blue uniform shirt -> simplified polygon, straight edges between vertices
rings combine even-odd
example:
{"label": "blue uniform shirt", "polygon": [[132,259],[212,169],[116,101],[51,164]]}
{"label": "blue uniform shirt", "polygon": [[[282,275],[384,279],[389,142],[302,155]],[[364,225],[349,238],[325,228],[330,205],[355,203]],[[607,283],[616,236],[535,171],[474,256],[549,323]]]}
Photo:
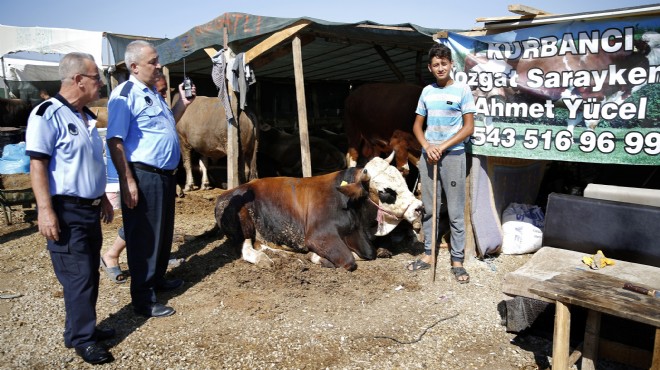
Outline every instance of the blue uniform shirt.
{"label": "blue uniform shirt", "polygon": [[[440,144],[445,141],[456,135],[463,126],[463,115],[469,113],[474,113],[476,110],[473,96],[471,90],[467,85],[455,82],[448,86],[440,87],[435,83],[429,85],[424,88],[419,99],[416,114],[426,117],[426,121],[427,127],[425,133],[425,137],[428,142],[432,144]],[[461,150],[464,149],[464,143],[460,143],[447,149],[447,151]]]}
{"label": "blue uniform shirt", "polygon": [[119,138],[123,140],[126,158],[128,162],[140,162],[160,169],[171,170],[177,168],[180,158],[180,148],[173,113],[160,95],[131,75],[129,80],[121,84],[112,91],[108,104],[108,125],[107,138]]}
{"label": "blue uniform shirt", "polygon": [[92,199],[98,198],[104,194],[106,182],[105,167],[103,153],[103,144],[96,127],[96,117],[85,106],[84,110],[89,124],[85,124],[77,110],[66,101],[61,95],[57,94],[33,109],[29,118],[26,133],[26,154],[31,157],[40,158],[50,158],[49,165],[49,189],[51,195],[66,195]]}

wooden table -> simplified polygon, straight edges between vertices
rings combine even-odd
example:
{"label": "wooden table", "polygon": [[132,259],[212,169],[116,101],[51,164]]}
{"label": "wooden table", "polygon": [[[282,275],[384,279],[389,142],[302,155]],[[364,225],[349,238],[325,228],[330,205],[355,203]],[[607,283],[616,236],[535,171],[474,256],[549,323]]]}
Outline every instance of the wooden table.
{"label": "wooden table", "polygon": [[581,269],[572,269],[561,273],[549,279],[535,284],[529,288],[530,292],[555,301],[556,306],[553,342],[552,369],[557,370],[565,370],[570,366],[569,361],[570,315],[570,305],[576,305],[588,309],[582,357],[582,370],[595,369],[595,362],[597,358],[601,313],[607,314],[647,324],[656,327],[654,348],[651,369],[660,370],[660,299],[622,289],[625,281],[598,272]]}

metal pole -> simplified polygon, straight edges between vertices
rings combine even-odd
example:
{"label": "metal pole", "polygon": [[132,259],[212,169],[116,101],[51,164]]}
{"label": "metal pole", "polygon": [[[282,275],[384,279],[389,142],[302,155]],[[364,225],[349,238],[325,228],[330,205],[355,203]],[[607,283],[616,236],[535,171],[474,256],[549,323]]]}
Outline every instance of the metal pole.
{"label": "metal pole", "polygon": [[9,99],[9,87],[7,83],[5,68],[5,64],[4,57],[0,57],[0,59],[2,67],[3,81],[5,88],[4,87],[5,98]]}

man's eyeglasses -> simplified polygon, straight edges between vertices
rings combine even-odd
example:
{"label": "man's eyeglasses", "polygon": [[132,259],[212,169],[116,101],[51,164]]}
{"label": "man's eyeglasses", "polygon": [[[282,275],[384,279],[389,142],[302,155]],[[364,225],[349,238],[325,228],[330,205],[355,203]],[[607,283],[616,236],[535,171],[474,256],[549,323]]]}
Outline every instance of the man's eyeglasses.
{"label": "man's eyeglasses", "polygon": [[81,74],[79,75],[86,77],[87,77],[96,81],[97,82],[101,82],[101,78],[100,74],[93,75]]}

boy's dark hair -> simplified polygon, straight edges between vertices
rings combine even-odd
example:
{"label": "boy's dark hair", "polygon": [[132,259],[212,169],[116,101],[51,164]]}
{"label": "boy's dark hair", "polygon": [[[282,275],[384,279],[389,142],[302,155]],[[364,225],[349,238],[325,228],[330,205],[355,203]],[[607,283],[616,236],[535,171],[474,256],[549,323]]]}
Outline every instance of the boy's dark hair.
{"label": "boy's dark hair", "polygon": [[450,48],[444,44],[439,43],[435,43],[430,49],[428,55],[428,63],[430,64],[433,57],[441,58],[445,58],[449,60],[451,63],[452,59],[452,54]]}

